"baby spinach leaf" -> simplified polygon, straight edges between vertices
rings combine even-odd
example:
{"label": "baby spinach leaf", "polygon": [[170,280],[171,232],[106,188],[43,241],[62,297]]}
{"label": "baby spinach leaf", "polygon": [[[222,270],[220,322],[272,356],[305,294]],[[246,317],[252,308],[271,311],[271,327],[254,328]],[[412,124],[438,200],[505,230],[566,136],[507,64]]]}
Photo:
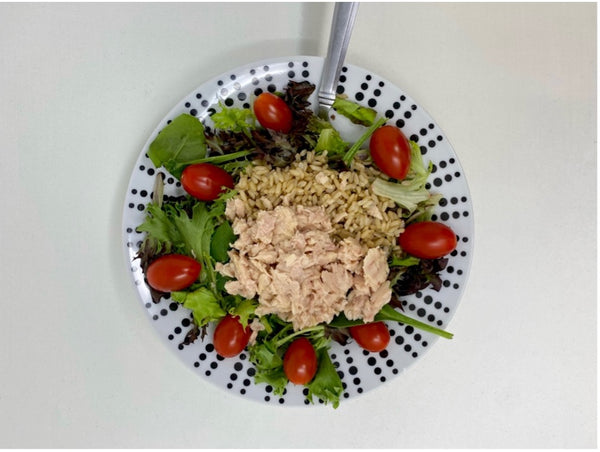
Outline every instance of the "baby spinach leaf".
{"label": "baby spinach leaf", "polygon": [[188,165],[202,162],[206,155],[206,142],[203,124],[196,118],[187,114],[181,114],[170,122],[167,126],[163,128],[153,142],[149,145],[148,156],[157,168],[162,166],[177,179],[180,179],[183,169]]}
{"label": "baby spinach leaf", "polygon": [[228,252],[230,248],[230,244],[235,241],[236,237],[229,222],[225,221],[216,228],[211,240],[210,253],[215,260],[215,261],[224,263],[229,260]]}

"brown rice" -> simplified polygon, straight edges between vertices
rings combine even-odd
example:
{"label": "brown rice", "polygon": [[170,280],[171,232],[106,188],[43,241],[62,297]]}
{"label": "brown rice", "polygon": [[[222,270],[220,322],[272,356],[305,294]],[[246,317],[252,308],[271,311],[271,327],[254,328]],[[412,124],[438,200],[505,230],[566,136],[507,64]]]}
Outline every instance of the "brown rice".
{"label": "brown rice", "polygon": [[[245,216],[255,220],[259,211],[273,209],[279,205],[288,206],[324,207],[332,222],[334,239],[339,241],[352,236],[368,248],[383,247],[389,251],[397,249],[396,239],[404,229],[404,222],[398,214],[394,201],[374,194],[370,186],[376,177],[385,177],[378,170],[355,159],[349,170],[337,171],[328,167],[326,152],[320,154],[304,151],[296,155],[295,161],[286,168],[273,167],[263,162],[255,162],[242,173],[235,187],[239,194],[228,203],[228,217]],[[235,209],[244,211],[236,215]]]}

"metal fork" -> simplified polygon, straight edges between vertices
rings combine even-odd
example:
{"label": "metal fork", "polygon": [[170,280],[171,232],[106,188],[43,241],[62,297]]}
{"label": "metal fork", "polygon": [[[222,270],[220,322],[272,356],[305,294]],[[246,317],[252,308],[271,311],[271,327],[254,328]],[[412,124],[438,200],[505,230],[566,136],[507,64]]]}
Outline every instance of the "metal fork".
{"label": "metal fork", "polygon": [[359,5],[359,2],[337,2],[334,9],[329,40],[327,55],[324,61],[323,69],[318,92],[319,112],[319,116],[325,119],[329,119],[329,112],[335,100],[340,73],[342,69]]}

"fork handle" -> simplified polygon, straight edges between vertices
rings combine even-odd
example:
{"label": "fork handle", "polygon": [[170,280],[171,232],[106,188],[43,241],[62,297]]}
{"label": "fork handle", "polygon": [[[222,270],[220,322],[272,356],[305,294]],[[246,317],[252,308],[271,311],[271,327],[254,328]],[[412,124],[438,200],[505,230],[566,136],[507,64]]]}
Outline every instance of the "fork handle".
{"label": "fork handle", "polygon": [[322,116],[327,115],[335,99],[339,77],[345,58],[356,16],[358,10],[359,2],[336,2],[334,10],[329,40],[327,55],[325,59],[318,93],[319,109]]}

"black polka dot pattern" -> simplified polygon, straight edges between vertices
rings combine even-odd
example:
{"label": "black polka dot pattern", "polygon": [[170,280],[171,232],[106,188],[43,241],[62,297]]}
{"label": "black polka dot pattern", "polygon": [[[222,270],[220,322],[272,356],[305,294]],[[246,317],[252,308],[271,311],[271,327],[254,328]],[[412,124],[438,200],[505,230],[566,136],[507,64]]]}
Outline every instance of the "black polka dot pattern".
{"label": "black polka dot pattern", "polygon": [[[184,345],[187,334],[193,326],[192,314],[171,299],[153,303],[138,262],[134,258],[144,237],[135,230],[146,215],[146,205],[151,199],[155,177],[161,171],[165,177],[165,195],[177,196],[184,193],[180,183],[161,168],[156,169],[146,154],[149,144],[164,126],[181,113],[193,115],[208,126],[212,125],[210,116],[218,109],[219,103],[240,108],[249,108],[260,93],[282,91],[290,79],[297,81],[307,80],[317,85],[322,66],[322,58],[300,56],[255,63],[227,72],[203,84],[179,102],[158,126],[142,150],[134,167],[126,194],[123,212],[123,239],[134,286],[153,325],[172,350],[200,376],[231,393],[272,405],[320,406],[318,401],[312,405],[305,400],[307,389],[289,384],[283,395],[276,394],[270,385],[253,383],[255,372],[246,351],[235,358],[225,359],[217,355],[211,341],[214,326],[209,326],[204,340],[197,339],[192,345]],[[432,118],[405,93],[390,82],[366,70],[348,64],[343,67],[337,91],[362,105],[374,108],[392,124],[402,129],[406,136],[418,143],[424,160],[433,162],[433,171],[428,181],[428,189],[442,196],[433,219],[448,224],[457,233],[458,247],[451,253],[446,269],[442,272],[443,286],[439,293],[428,288],[402,300],[403,309],[409,316],[438,327],[447,328],[460,300],[470,266],[473,243],[473,219],[471,198],[462,168],[446,136]],[[363,351],[351,340],[345,347],[333,342],[330,352],[331,359],[343,383],[342,401],[363,394],[382,384],[389,384],[409,366],[419,359],[438,340],[436,336],[402,324],[389,322],[391,341],[387,349],[379,353]],[[315,109],[316,93],[311,97]]]}

